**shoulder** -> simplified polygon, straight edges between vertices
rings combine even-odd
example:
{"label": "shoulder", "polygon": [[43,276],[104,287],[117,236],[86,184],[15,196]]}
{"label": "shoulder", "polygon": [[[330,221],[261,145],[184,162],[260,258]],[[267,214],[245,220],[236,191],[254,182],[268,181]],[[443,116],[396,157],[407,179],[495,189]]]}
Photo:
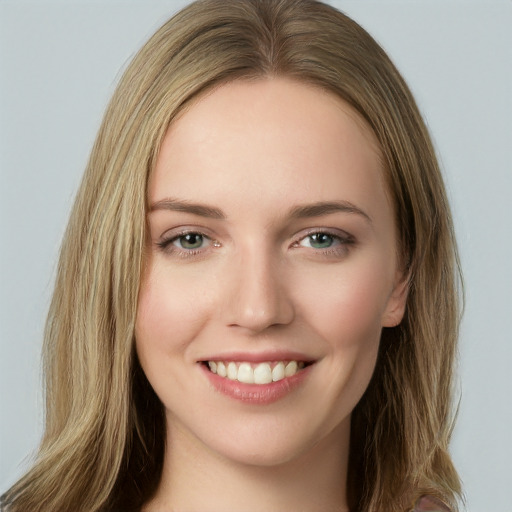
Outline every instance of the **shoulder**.
{"label": "shoulder", "polygon": [[410,512],[451,512],[449,507],[445,503],[439,499],[433,496],[429,495],[425,495],[420,497],[416,503],[413,510]]}

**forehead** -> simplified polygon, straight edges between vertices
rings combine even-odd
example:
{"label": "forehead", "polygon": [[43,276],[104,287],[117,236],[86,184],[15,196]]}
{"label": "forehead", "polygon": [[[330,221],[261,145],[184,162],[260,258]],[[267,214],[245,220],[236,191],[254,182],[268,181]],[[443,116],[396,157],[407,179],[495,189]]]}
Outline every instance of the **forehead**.
{"label": "forehead", "polygon": [[374,134],[357,112],[334,94],[306,84],[282,78],[268,78],[252,81],[236,81],[225,84],[198,98],[171,124],[163,141],[149,188],[149,201],[153,202],[168,196],[210,202],[236,203],[237,198],[249,205],[272,203],[319,201],[346,199],[371,204],[385,191],[379,146]]}

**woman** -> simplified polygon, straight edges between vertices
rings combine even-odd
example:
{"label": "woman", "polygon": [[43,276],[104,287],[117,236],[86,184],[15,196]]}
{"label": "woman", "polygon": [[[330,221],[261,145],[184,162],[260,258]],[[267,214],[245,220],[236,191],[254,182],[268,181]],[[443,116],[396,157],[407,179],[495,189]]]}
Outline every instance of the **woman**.
{"label": "woman", "polygon": [[394,511],[455,509],[460,485],[447,450],[451,429],[451,380],[459,316],[457,293],[458,263],[449,209],[431,141],[408,88],[386,55],[363,29],[335,9],[313,1],[271,0],[206,1],[192,4],[163,26],[139,52],[123,77],[108,108],[79,191],[63,245],[46,334],[47,404],[46,430],[34,468],[3,497],[4,510],[164,511],[171,510],[307,510]]}

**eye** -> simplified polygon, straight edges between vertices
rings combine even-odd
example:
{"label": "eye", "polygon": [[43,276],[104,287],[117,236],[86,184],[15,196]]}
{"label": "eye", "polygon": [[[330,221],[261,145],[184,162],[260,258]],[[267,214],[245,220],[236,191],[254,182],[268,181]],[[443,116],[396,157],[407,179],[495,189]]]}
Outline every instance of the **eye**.
{"label": "eye", "polygon": [[292,244],[292,247],[301,249],[304,248],[310,256],[327,258],[336,260],[340,258],[345,258],[349,252],[351,247],[356,244],[355,238],[350,234],[344,231],[338,229],[334,230],[324,230],[320,229],[312,229],[305,233]]}
{"label": "eye", "polygon": [[203,248],[203,244],[207,241],[210,241],[207,237],[199,233],[191,232],[179,236],[172,239],[172,244],[180,249],[191,250],[195,250]]}
{"label": "eye", "polygon": [[212,247],[220,247],[219,243],[203,233],[195,231],[183,231],[179,232],[170,232],[159,241],[156,244],[160,250],[169,255],[172,255],[184,258],[203,255]]}
{"label": "eye", "polygon": [[299,243],[301,246],[310,247],[316,249],[327,249],[340,242],[339,237],[327,233],[321,232],[316,233],[312,233],[302,239]]}

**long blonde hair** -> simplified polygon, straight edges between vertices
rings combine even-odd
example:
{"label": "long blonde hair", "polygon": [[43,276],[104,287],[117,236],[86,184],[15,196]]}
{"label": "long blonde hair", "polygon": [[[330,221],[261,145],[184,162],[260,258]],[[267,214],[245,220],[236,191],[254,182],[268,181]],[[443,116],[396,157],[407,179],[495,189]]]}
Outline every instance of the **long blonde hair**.
{"label": "long blonde hair", "polygon": [[184,9],[165,24],[140,51],[126,71],[108,107],[79,190],[62,246],[56,282],[45,333],[46,425],[37,460],[32,469],[1,498],[7,512],[137,510],[151,496],[159,482],[165,446],[163,409],[140,369],[134,349],[134,329],[141,272],[144,264],[147,182],[167,126],[198,94],[228,81],[273,76],[285,76],[330,90],[347,102],[366,120],[380,142],[388,186],[395,208],[403,264],[411,279],[406,315],[400,326],[384,329],[377,366],[369,388],[353,413],[349,474],[349,501],[353,512],[394,512],[407,509],[418,496],[429,492],[455,505],[461,486],[447,450],[452,424],[452,378],[459,320],[459,268],[451,218],[442,179],[429,135],[410,91],[382,48],[357,24],[334,8],[312,0],[201,0]]}

